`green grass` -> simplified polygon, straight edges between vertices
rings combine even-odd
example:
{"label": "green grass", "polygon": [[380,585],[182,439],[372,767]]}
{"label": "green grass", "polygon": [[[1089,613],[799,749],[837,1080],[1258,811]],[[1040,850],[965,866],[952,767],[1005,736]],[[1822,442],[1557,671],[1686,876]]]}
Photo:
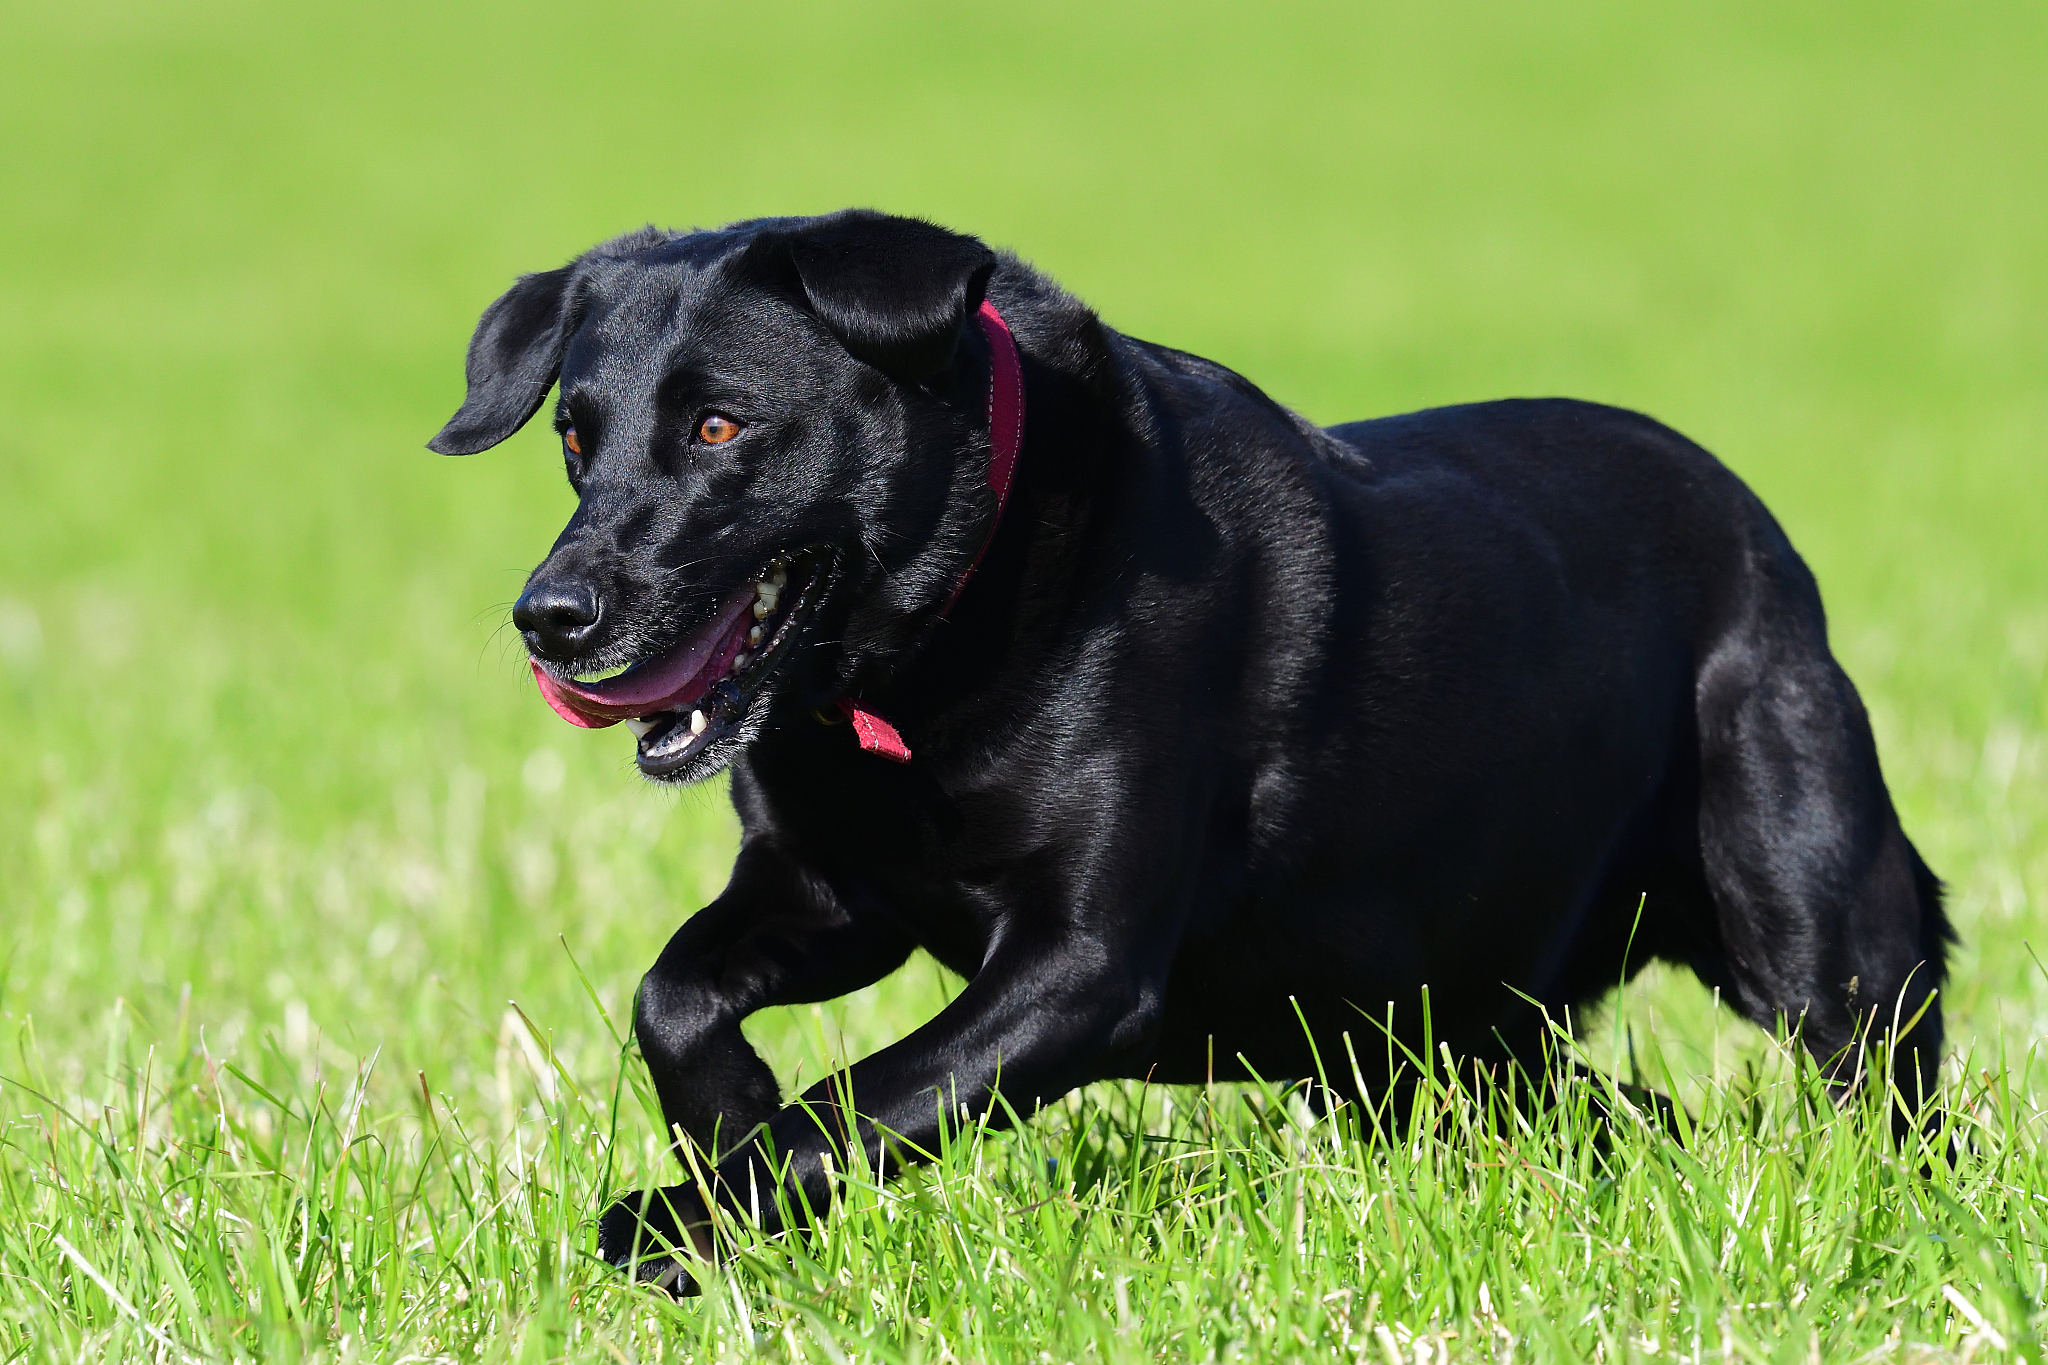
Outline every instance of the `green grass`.
{"label": "green grass", "polygon": [[[2048,1153],[2033,1043],[2048,1024],[2048,977],[2032,954],[2048,892],[2048,12],[2037,6],[1100,7],[280,6],[83,2],[0,18],[0,1078],[0,1362],[93,1359],[1354,1359],[2036,1359],[2048,1309]],[[1627,1115],[1595,1142],[1585,1082],[1524,1127],[1488,1091],[1442,1077],[1419,1124],[1376,1137],[1265,1092],[1091,1089],[1014,1135],[964,1133],[935,1168],[881,1190],[851,1176],[842,1214],[814,1244],[750,1243],[707,1297],[677,1307],[629,1290],[590,1262],[591,1217],[613,1189],[669,1175],[616,1029],[640,968],[722,881],[735,830],[721,793],[648,790],[613,736],[571,733],[534,700],[503,612],[570,505],[544,433],[461,462],[419,448],[459,400],[460,352],[479,308],[511,279],[642,220],[684,225],[851,203],[924,213],[1023,251],[1132,332],[1218,357],[1322,421],[1500,394],[1566,393],[1644,408],[1703,440],[1754,483],[1815,566],[1911,833],[1948,880],[1964,942],[1948,997],[1958,1161],[1930,1172],[1817,1101],[1810,1074],[1682,978],[1653,970],[1581,1031],[1590,1059],[1677,1091],[1699,1120],[1684,1150]],[[902,1035],[954,987],[925,962],[844,1003],[756,1019],[753,1034],[790,1082]]]}

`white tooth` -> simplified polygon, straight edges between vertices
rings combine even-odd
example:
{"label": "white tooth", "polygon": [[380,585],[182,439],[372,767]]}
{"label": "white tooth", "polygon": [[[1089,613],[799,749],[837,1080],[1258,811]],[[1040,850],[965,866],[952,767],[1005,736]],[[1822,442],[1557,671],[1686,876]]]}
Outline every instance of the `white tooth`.
{"label": "white tooth", "polygon": [[733,662],[734,671],[744,670],[751,660],[751,656],[748,652],[742,651],[735,658]]}
{"label": "white tooth", "polygon": [[692,709],[689,725],[693,736],[703,734],[708,727],[709,723],[708,719],[703,711],[699,709]]}
{"label": "white tooth", "polygon": [[623,721],[627,728],[632,731],[637,738],[643,738],[657,726],[658,722],[651,718],[634,718]]}
{"label": "white tooth", "polygon": [[754,617],[758,620],[764,619],[774,611],[773,603],[763,599],[757,599],[752,609]]}
{"label": "white tooth", "polygon": [[757,625],[750,628],[747,638],[750,646],[758,646],[761,641],[763,634],[762,628]]}

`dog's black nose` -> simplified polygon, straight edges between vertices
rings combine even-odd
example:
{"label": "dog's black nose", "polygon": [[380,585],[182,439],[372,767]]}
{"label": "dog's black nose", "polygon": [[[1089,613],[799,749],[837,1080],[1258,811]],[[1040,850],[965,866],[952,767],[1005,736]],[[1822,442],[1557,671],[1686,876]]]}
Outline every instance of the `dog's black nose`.
{"label": "dog's black nose", "polygon": [[530,584],[513,609],[513,620],[534,652],[551,660],[567,660],[585,652],[602,613],[601,600],[594,586],[585,581],[548,579]]}

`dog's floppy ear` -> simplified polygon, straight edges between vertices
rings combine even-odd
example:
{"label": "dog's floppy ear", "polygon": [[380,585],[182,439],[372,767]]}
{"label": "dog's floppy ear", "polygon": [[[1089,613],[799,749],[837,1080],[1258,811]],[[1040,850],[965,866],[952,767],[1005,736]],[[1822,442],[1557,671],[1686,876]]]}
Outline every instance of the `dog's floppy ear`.
{"label": "dog's floppy ear", "polygon": [[869,210],[850,210],[815,221],[781,239],[813,311],[857,358],[898,379],[915,382],[936,374],[951,361],[963,330],[982,302],[984,289],[998,259],[981,241],[917,219],[892,216]]}
{"label": "dog's floppy ear", "polygon": [[540,406],[558,374],[570,328],[566,326],[570,286],[575,269],[574,263],[554,270],[525,275],[484,312],[469,346],[466,363],[467,394],[459,409],[427,447],[445,455],[468,455],[493,447],[520,429]]}

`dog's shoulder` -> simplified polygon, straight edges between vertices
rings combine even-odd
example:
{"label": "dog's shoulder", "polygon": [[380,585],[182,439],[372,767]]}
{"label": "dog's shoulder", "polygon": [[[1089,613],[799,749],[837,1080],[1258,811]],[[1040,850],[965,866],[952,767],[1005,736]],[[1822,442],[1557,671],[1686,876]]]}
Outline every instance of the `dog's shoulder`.
{"label": "dog's shoulder", "polygon": [[1143,390],[1148,425],[1170,425],[1181,434],[1180,446],[1192,457],[1235,467],[1241,475],[1258,469],[1270,474],[1297,464],[1349,463],[1353,454],[1310,420],[1279,402],[1253,381],[1225,365],[1193,353],[1120,334],[1113,334],[1127,372]]}

